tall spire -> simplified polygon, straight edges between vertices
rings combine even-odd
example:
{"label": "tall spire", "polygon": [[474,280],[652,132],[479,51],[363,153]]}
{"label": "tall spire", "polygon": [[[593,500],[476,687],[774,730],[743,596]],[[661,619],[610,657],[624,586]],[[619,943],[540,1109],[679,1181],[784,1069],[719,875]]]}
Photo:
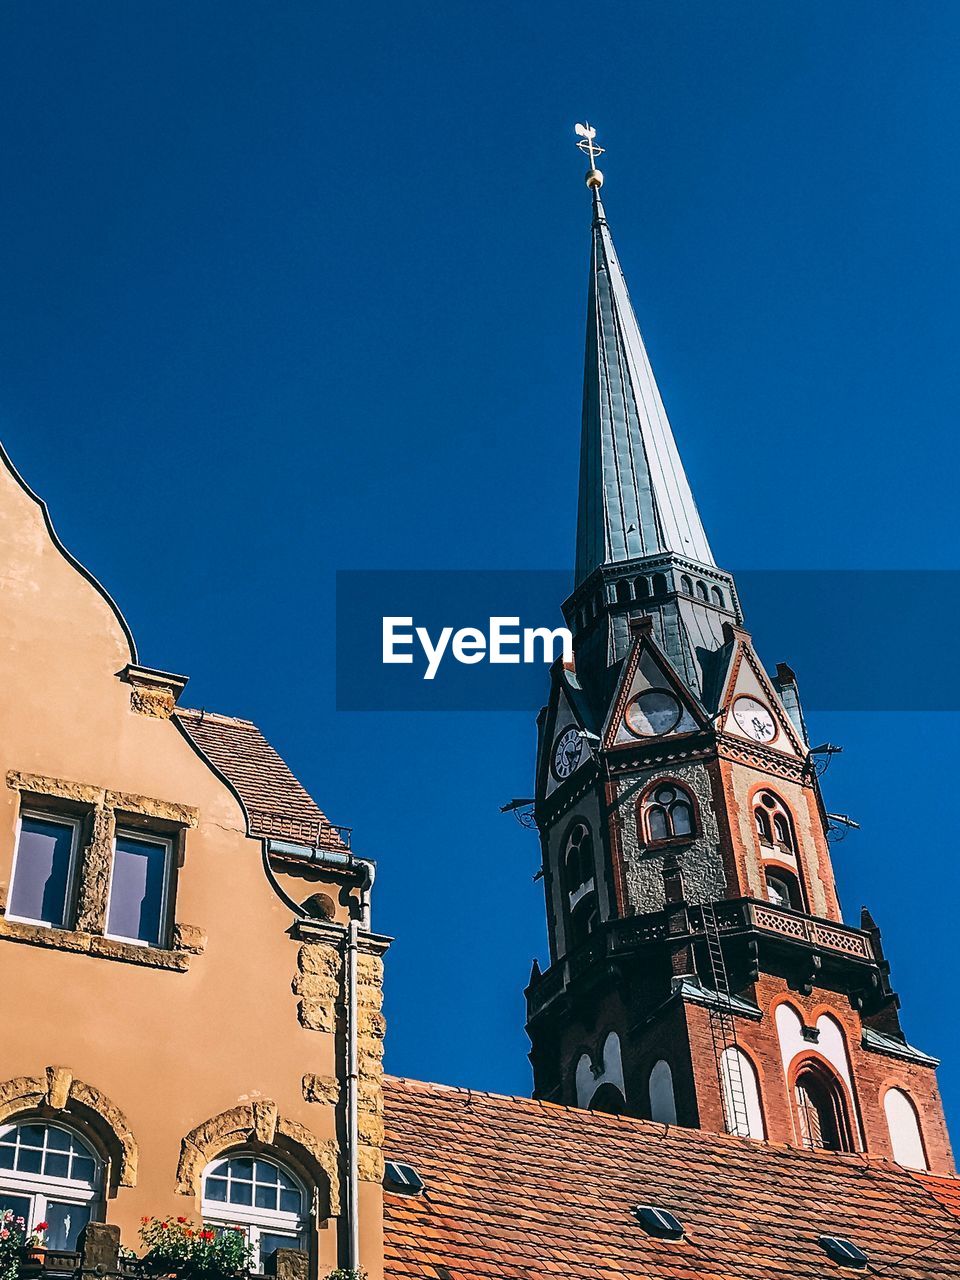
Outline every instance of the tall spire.
{"label": "tall spire", "polygon": [[602,149],[595,144],[595,130],[588,125],[578,125],[579,145],[591,162],[585,179],[593,197],[592,246],[585,361],[576,565],[576,585],[582,583],[596,567],[671,552],[704,565],[715,564],[678,452],[617,257],[598,190],[604,180],[595,163]]}

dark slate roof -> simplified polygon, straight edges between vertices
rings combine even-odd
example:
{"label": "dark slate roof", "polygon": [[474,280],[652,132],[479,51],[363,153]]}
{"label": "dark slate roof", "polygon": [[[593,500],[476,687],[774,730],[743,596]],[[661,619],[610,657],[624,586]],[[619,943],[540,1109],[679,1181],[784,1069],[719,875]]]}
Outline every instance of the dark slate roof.
{"label": "dark slate roof", "polygon": [[576,582],[579,586],[599,564],[613,564],[666,551],[709,566],[714,562],[653,373],[599,197],[595,194],[585,362],[576,567]]}
{"label": "dark slate roof", "polygon": [[345,847],[339,833],[276,751],[252,722],[208,712],[177,708],[176,718],[188,737],[237,792],[247,812],[251,834],[287,840],[321,848],[341,850]]}
{"label": "dark slate roof", "polygon": [[[386,1155],[413,1164],[427,1185],[420,1196],[385,1195],[385,1274],[388,1280],[419,1276],[452,1280],[708,1280],[821,1280],[855,1274],[838,1268],[816,1243],[820,1235],[845,1236],[867,1252],[872,1274],[902,1280],[960,1277],[960,1225],[950,1207],[960,1208],[957,1179],[924,1179],[886,1161],[792,1148],[542,1103],[387,1077],[385,1083]],[[686,1229],[679,1242],[649,1237],[631,1212],[640,1203],[664,1208],[677,1216]]]}

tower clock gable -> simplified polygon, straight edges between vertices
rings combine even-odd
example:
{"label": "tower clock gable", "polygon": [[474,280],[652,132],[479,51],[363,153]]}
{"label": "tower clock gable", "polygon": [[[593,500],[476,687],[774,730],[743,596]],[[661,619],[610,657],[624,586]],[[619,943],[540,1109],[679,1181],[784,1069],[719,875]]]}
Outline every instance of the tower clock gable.
{"label": "tower clock gable", "polygon": [[806,745],[801,741],[797,728],[784,706],[779,694],[758,660],[746,632],[738,632],[731,658],[722,701],[720,722],[724,732],[789,756],[800,757],[806,755]]}
{"label": "tower clock gable", "polygon": [[683,736],[708,727],[709,719],[701,705],[677,674],[654,640],[650,628],[643,628],[636,637],[632,648],[621,670],[601,736],[604,748],[636,746],[658,738]]}
{"label": "tower clock gable", "polygon": [[547,799],[583,768],[592,759],[591,739],[596,740],[596,736],[588,731],[583,705],[576,705],[575,699],[582,704],[574,676],[558,662],[553,671],[553,685],[550,701],[542,716],[537,769],[536,796],[538,802]]}

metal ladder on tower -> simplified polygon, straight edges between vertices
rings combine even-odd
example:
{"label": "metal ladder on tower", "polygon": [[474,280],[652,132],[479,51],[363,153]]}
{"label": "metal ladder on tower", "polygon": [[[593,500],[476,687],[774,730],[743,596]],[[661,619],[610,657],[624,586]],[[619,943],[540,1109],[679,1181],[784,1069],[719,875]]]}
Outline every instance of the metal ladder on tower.
{"label": "metal ladder on tower", "polygon": [[710,1026],[719,1085],[727,1132],[742,1136],[750,1136],[750,1127],[743,1076],[741,1056],[739,1050],[728,977],[714,904],[708,902],[701,905],[711,986],[719,998],[719,1003],[709,1005]]}

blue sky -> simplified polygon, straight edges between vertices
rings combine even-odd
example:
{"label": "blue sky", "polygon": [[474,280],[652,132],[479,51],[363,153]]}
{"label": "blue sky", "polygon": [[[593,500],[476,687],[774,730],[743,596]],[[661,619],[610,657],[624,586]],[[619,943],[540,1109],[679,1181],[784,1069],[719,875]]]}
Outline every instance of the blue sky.
{"label": "blue sky", "polygon": [[[390,1070],[521,1094],[529,1089],[521,994],[533,956],[545,953],[535,837],[498,813],[499,803],[531,788],[533,716],[336,714],[333,696],[333,574],[340,568],[563,568],[572,564],[589,210],[571,124],[587,116],[601,127],[607,213],[715,554],[730,567],[957,568],[958,369],[956,347],[960,7],[949,3],[684,3],[504,4],[128,3],[10,2],[0,12],[0,430],[18,467],[49,503],[62,538],[120,600],[147,663],[191,674],[186,702],[257,719],[335,821],[354,825],[356,849],[379,860],[377,926],[397,936],[387,969]],[[930,976],[953,971],[950,904],[957,888],[953,832],[956,714],[816,714],[811,734],[846,746],[826,778],[828,806],[853,814],[864,828],[837,847],[837,873],[849,919],[866,900],[882,926],[909,1038],[946,1059],[941,1078],[950,1114],[960,1115],[960,1045],[951,986]],[[890,683],[907,682],[929,639],[918,625],[915,646],[890,652]]]}

